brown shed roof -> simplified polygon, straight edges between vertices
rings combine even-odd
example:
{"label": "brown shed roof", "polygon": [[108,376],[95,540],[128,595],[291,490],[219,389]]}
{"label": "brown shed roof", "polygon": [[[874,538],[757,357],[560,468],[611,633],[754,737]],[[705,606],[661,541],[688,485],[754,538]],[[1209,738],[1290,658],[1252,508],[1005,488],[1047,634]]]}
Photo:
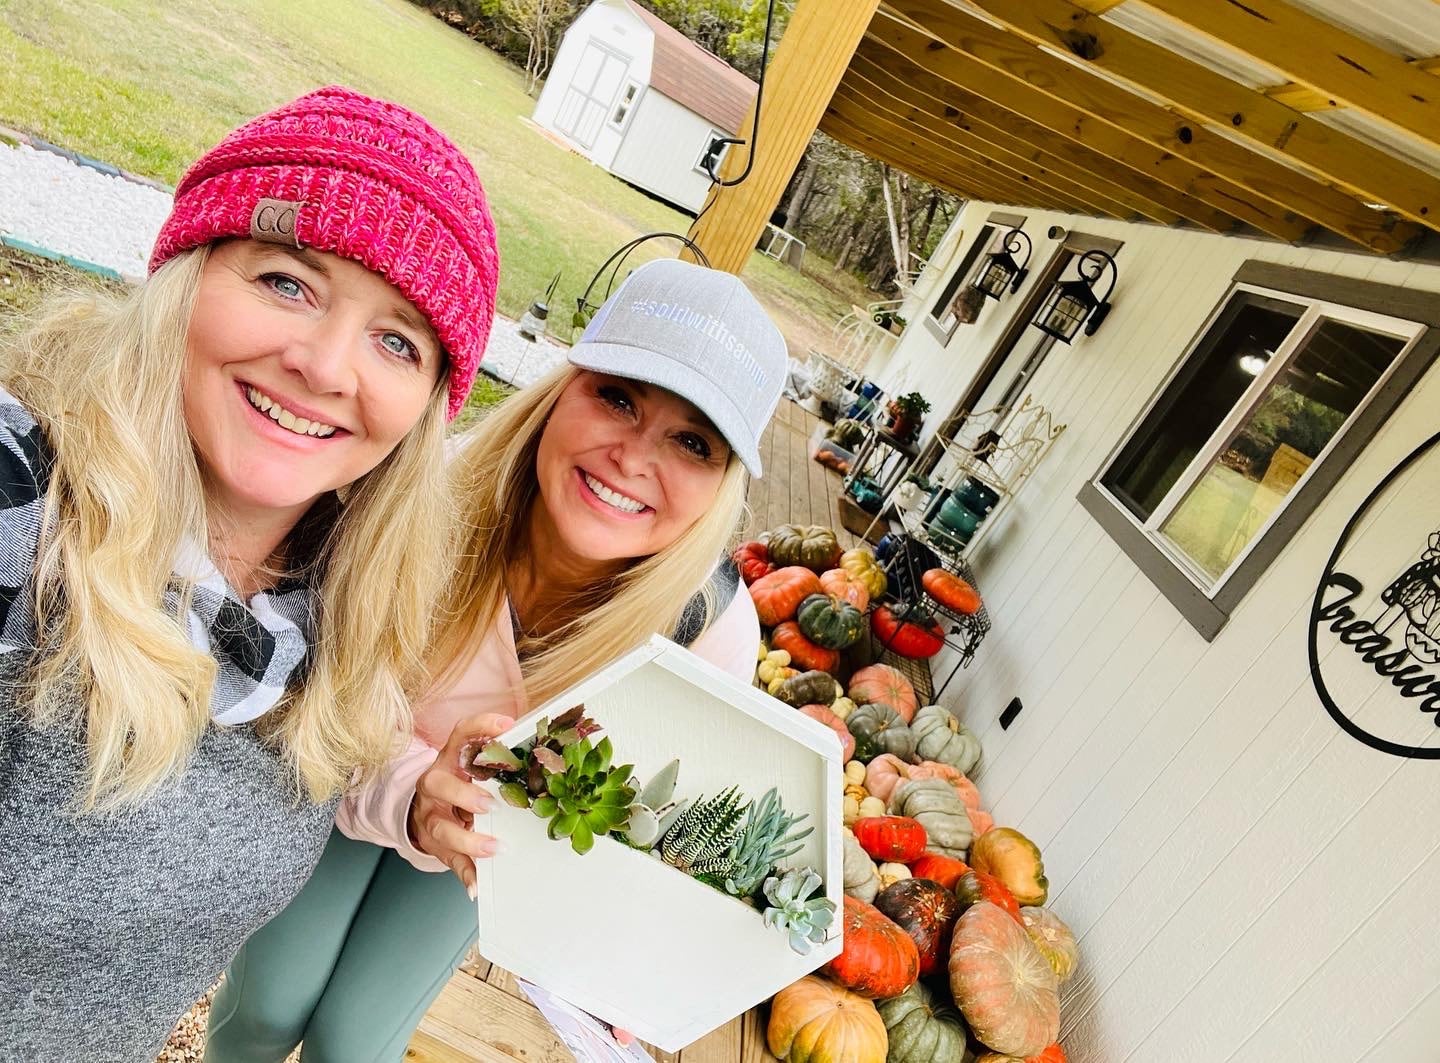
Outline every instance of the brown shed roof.
{"label": "brown shed roof", "polygon": [[747,116],[756,94],[757,86],[753,81],[692,41],[651,12],[630,0],[626,4],[654,31],[654,47],[650,84],[661,93],[697,113],[726,132],[733,134],[739,131]]}

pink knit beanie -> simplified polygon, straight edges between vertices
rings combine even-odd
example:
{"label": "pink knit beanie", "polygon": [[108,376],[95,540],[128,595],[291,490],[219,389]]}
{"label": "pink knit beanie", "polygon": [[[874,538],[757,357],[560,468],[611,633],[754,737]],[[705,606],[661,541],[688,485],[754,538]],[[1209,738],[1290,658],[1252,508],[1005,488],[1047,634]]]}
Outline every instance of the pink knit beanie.
{"label": "pink knit beanie", "polygon": [[180,252],[225,237],[249,237],[334,253],[361,263],[393,284],[427,317],[450,361],[448,417],[457,415],[475,379],[492,324],[499,270],[495,233],[482,187],[471,164],[456,146],[411,110],[337,86],[309,93],[238,128],[190,167],[177,187],[172,212],[159,233],[149,264],[151,272]]}

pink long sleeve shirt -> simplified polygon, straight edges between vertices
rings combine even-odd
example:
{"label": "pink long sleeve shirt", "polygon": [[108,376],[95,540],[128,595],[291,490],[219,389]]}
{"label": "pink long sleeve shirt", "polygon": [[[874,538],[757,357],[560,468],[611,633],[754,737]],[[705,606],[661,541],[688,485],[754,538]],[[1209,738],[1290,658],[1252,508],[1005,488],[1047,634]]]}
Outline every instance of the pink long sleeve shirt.
{"label": "pink long sleeve shirt", "polygon": [[[337,824],[345,836],[396,849],[409,863],[424,871],[445,872],[447,866],[412,846],[408,834],[409,811],[417,780],[434,761],[458,721],[482,713],[496,713],[518,718],[528,711],[508,606],[499,610],[495,623],[456,682],[445,691],[424,701],[416,708],[415,733],[406,750],[390,762],[379,776],[344,799],[337,815]],[[724,611],[690,647],[695,654],[746,682],[752,678],[761,631],[752,600],[742,585]]]}

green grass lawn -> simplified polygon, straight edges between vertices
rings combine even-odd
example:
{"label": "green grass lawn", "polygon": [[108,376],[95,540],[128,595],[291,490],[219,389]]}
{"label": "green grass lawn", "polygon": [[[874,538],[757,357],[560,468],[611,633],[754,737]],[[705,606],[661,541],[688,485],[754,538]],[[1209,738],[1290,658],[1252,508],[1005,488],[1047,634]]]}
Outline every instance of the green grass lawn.
{"label": "green grass lawn", "polygon": [[[338,82],[413,106],[456,140],[469,155],[486,186],[500,236],[502,260],[500,310],[516,317],[558,271],[563,275],[552,320],[567,322],[577,294],[611,251],[637,234],[654,230],[685,231],[689,219],[628,187],[599,168],[547,141],[525,122],[534,107],[517,68],[403,0],[0,0],[0,121],[129,170],[173,184],[193,158],[240,121],[316,86]],[[853,303],[876,299],[850,276],[835,276],[826,263],[812,258],[813,274],[801,274],[756,254],[745,274],[799,354],[825,339],[832,324]],[[631,262],[674,252],[672,244],[638,252]]]}

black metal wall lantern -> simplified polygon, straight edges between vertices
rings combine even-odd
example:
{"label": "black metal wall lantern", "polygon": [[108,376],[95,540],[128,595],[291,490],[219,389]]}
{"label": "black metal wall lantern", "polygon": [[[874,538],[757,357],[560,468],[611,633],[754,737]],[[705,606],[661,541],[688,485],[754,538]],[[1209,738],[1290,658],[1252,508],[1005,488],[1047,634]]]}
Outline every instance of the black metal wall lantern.
{"label": "black metal wall lantern", "polygon": [[[1093,335],[1104,321],[1111,308],[1109,301],[1118,275],[1113,258],[1101,250],[1089,250],[1077,262],[1078,279],[1057,283],[1031,323],[1041,331],[1068,345],[1084,325],[1085,336]],[[1093,288],[1109,268],[1110,280],[1104,297],[1097,299]]]}
{"label": "black metal wall lantern", "polygon": [[[1008,232],[1001,250],[988,255],[989,261],[972,285],[988,297],[998,300],[1002,298],[1008,285],[1012,293],[1018,291],[1028,273],[1027,266],[1031,255],[1032,245],[1027,235],[1021,229],[1017,228]],[[1013,256],[1023,250],[1025,260],[1017,263]]]}

